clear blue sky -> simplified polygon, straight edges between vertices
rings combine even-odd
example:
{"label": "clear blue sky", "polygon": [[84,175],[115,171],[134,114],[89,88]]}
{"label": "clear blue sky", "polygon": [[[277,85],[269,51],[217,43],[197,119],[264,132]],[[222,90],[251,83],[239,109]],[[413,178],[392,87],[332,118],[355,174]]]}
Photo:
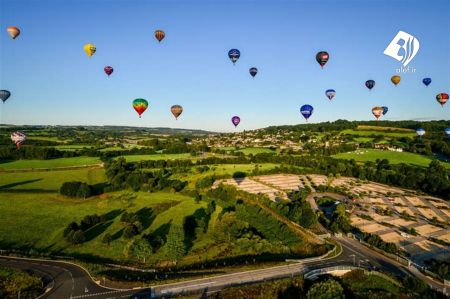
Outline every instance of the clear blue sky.
{"label": "clear blue sky", "polygon": [[[438,92],[450,92],[450,1],[244,1],[159,1],[91,0],[87,1],[53,0],[0,0],[0,89],[11,90],[12,96],[2,108],[3,123],[26,124],[47,124],[161,126],[226,131],[235,131],[229,118],[238,114],[242,119],[238,130],[258,128],[273,125],[305,123],[298,110],[302,104],[312,104],[315,110],[310,122],[332,121],[337,119],[364,120],[374,119],[371,113],[372,106],[381,105],[390,107],[385,120],[416,119],[450,119],[450,102],[444,109],[434,100]],[[385,48],[400,29],[411,34],[420,40],[420,50],[410,64],[417,72],[402,75],[402,82],[395,88],[389,80],[401,63],[383,54]],[[148,99],[150,106],[140,120],[131,106],[131,101],[139,97]],[[320,49],[330,52],[330,60],[322,71],[314,56]],[[172,104],[182,104],[184,112],[177,122],[168,110]],[[240,49],[241,57],[234,67],[226,54],[230,48]],[[6,33],[6,26],[19,26],[23,33],[14,41]],[[95,43],[97,52],[90,60],[83,51],[84,43]],[[160,45],[152,34],[156,28],[165,30],[166,37]],[[330,87],[338,92],[331,104],[324,93]],[[370,92],[363,84],[368,79],[374,79],[377,86]],[[116,70],[109,79],[102,71],[107,64]],[[253,65],[260,70],[253,80],[247,71]],[[420,81],[428,75],[434,80],[428,88]]]}

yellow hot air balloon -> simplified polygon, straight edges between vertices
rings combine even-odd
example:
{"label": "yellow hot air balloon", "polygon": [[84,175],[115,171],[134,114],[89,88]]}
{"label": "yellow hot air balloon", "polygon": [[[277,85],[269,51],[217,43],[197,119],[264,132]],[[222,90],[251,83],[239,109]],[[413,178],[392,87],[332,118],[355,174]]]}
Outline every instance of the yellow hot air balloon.
{"label": "yellow hot air balloon", "polygon": [[13,39],[17,38],[20,34],[20,29],[17,27],[13,26],[9,26],[8,28],[7,26],[7,31],[11,38]]}
{"label": "yellow hot air balloon", "polygon": [[397,75],[395,75],[391,77],[391,82],[396,86],[400,83],[401,79],[401,77]]}
{"label": "yellow hot air balloon", "polygon": [[92,56],[96,51],[96,46],[93,44],[92,44],[88,43],[90,44],[85,44],[83,48],[86,53],[89,56],[87,57],[92,57]]}

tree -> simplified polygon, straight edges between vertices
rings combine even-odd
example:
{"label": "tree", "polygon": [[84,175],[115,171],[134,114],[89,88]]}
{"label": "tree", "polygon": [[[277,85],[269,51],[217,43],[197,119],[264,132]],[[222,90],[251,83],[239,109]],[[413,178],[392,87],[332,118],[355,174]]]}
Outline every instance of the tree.
{"label": "tree", "polygon": [[129,248],[129,254],[138,258],[139,259],[141,259],[143,263],[146,263],[146,261],[150,256],[152,254],[153,250],[151,246],[147,240],[140,238],[135,240],[131,243],[131,244]]}
{"label": "tree", "polygon": [[344,291],[342,287],[337,281],[330,279],[326,281],[313,284],[309,291],[307,293],[307,298],[310,299],[334,299],[345,298],[344,295]]}
{"label": "tree", "polygon": [[[2,283],[4,288],[7,293],[12,296],[6,298],[18,298],[20,294],[33,289],[39,289],[42,284],[41,280],[37,277],[29,274],[25,272],[16,272],[13,274]],[[24,296],[24,298],[26,297],[28,296]]]}
{"label": "tree", "polygon": [[180,225],[172,223],[169,230],[167,237],[166,248],[166,253],[169,258],[175,261],[180,260],[186,253],[186,248],[184,242],[185,237],[184,234],[184,229]]}
{"label": "tree", "polygon": [[108,245],[109,246],[112,240],[112,235],[110,233],[106,233],[103,237],[102,242]]}
{"label": "tree", "polygon": [[83,231],[82,230],[78,230],[73,233],[73,234],[70,241],[74,244],[80,244],[84,242],[85,240],[85,236]]}

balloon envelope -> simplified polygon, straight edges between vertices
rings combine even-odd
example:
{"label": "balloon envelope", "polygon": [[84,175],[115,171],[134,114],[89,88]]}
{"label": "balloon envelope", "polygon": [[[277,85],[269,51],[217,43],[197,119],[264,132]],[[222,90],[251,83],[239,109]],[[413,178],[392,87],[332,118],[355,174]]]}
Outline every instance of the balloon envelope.
{"label": "balloon envelope", "polygon": [[450,128],[447,128],[444,130],[447,136],[450,137]]}
{"label": "balloon envelope", "polygon": [[7,31],[10,37],[13,39],[17,38],[20,34],[20,29],[17,27],[13,26],[9,26],[8,28],[7,26]]}
{"label": "balloon envelope", "polygon": [[89,56],[87,57],[92,57],[96,51],[96,46],[92,44],[88,43],[89,44],[85,44],[83,48],[86,53]]}
{"label": "balloon envelope", "polygon": [[416,131],[416,133],[418,136],[422,136],[425,135],[426,131],[422,128],[418,128]]}
{"label": "balloon envelope", "polygon": [[240,56],[240,51],[237,49],[231,49],[230,51],[229,49],[228,55],[229,59],[233,62],[234,65],[239,58]]}
{"label": "balloon envelope", "polygon": [[316,54],[316,60],[320,65],[323,69],[323,67],[327,62],[329,59],[329,54],[325,51],[321,51]]}
{"label": "balloon envelope", "polygon": [[300,112],[307,121],[312,114],[314,109],[311,105],[310,105],[307,104],[300,107]]}
{"label": "balloon envelope", "polygon": [[368,80],[365,82],[365,86],[370,90],[375,86],[375,81],[373,80]]}
{"label": "balloon envelope", "polygon": [[381,117],[383,113],[383,108],[381,107],[376,106],[378,107],[373,107],[372,110],[373,115],[375,116],[378,121],[379,117]]}
{"label": "balloon envelope", "polygon": [[10,97],[11,93],[7,90],[0,90],[0,98],[4,104],[5,101],[6,103],[6,100]]}
{"label": "balloon envelope", "polygon": [[256,67],[253,67],[249,69],[249,72],[252,77],[255,77],[258,71]]}
{"label": "balloon envelope", "polygon": [[176,119],[180,116],[183,111],[183,110],[182,106],[178,105],[174,105],[171,107],[171,111],[173,115],[174,115]]}
{"label": "balloon envelope", "polygon": [[23,143],[24,143],[26,139],[26,135],[22,132],[18,131],[16,131],[11,134],[11,140],[15,143],[17,148],[19,149]]}
{"label": "balloon envelope", "polygon": [[384,106],[381,107],[383,110],[382,114],[385,115],[386,115],[386,114],[388,111],[388,107]]}
{"label": "balloon envelope", "polygon": [[156,39],[159,41],[157,42],[161,42],[164,38],[165,36],[165,32],[162,30],[156,30],[154,34]]}
{"label": "balloon envelope", "polygon": [[396,86],[400,83],[401,79],[401,77],[397,75],[395,75],[391,77],[391,82]]}
{"label": "balloon envelope", "polygon": [[440,106],[444,106],[444,105],[449,99],[449,95],[446,93],[438,93],[440,94],[436,95],[436,100],[442,105]]}
{"label": "balloon envelope", "polygon": [[240,117],[238,116],[233,116],[231,120],[234,126],[237,127],[238,124],[239,126],[240,121]]}
{"label": "balloon envelope", "polygon": [[110,66],[106,66],[104,69],[104,71],[108,76],[108,77],[113,73],[114,69]]}
{"label": "balloon envelope", "polygon": [[328,100],[332,100],[334,97],[336,93],[337,92],[333,89],[329,89],[325,91],[326,96],[330,99]]}
{"label": "balloon envelope", "polygon": [[145,99],[139,98],[137,99],[135,99],[132,104],[134,109],[138,114],[140,118],[142,114],[148,107],[148,103]]}
{"label": "balloon envelope", "polygon": [[425,78],[422,80],[423,84],[425,84],[426,86],[430,86],[429,85],[432,81],[432,79],[430,78]]}

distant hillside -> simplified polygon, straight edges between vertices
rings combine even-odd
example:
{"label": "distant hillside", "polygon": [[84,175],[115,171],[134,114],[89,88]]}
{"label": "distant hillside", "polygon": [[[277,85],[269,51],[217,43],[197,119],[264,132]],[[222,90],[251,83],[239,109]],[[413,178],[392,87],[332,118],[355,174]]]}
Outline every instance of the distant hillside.
{"label": "distant hillside", "polygon": [[422,121],[424,122],[407,120],[401,121],[356,121],[338,120],[334,122],[324,122],[320,123],[277,126],[271,126],[266,128],[260,129],[268,132],[285,131],[316,131],[320,132],[335,131],[341,131],[347,129],[372,130],[375,131],[398,131],[406,129],[415,130],[418,128],[423,128],[427,131],[441,131],[450,126],[450,120],[428,121]]}

